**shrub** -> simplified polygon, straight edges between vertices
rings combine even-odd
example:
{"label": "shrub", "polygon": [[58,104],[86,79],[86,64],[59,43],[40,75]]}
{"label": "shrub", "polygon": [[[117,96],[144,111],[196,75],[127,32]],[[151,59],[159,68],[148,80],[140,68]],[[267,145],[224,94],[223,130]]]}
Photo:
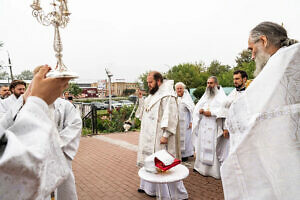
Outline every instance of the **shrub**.
{"label": "shrub", "polygon": [[[123,125],[126,120],[128,120],[129,117],[134,107],[135,106],[124,106],[124,107],[112,111],[112,120],[109,119],[109,112],[101,114],[98,111],[97,122],[97,126],[98,132],[103,133],[120,132],[124,131]],[[132,117],[133,124],[130,130],[134,130],[139,129],[141,124],[139,119],[134,118],[134,113]],[[85,119],[85,126],[86,128],[91,129],[92,128],[91,119],[87,119],[86,121]]]}
{"label": "shrub", "polygon": [[198,99],[200,99],[205,92],[206,88],[205,86],[201,86],[197,87],[197,88],[193,93],[194,96]]}

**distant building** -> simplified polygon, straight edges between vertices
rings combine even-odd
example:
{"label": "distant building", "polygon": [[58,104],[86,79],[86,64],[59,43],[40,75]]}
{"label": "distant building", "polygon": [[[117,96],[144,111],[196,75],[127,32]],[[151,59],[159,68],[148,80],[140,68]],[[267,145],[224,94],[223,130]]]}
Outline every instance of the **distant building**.
{"label": "distant building", "polygon": [[97,87],[83,87],[82,90],[82,96],[86,97],[84,98],[89,98],[98,97],[98,91]]}
{"label": "distant building", "polygon": [[[135,90],[134,94],[137,94],[139,89],[139,84],[137,83],[131,83],[123,81],[118,81],[111,83],[111,87],[112,95],[119,96],[124,96],[124,94],[123,94],[126,89],[130,89]],[[108,84],[106,84],[106,88],[107,92],[106,94],[108,95]]]}
{"label": "distant building", "polygon": [[[109,95],[109,91],[108,88],[109,87],[108,80],[103,79],[103,80],[94,81],[82,80],[76,80],[74,83],[80,87],[83,91],[83,96],[88,97],[104,97]],[[137,95],[140,87],[139,83],[135,83],[125,82],[125,79],[116,79],[116,81],[111,83],[111,91],[112,96],[124,96],[124,90],[128,89],[136,91],[132,95]]]}
{"label": "distant building", "polygon": [[75,80],[74,82],[78,87],[82,89],[82,95],[79,96],[83,97],[88,98],[94,97],[98,97],[98,82],[93,80]]}

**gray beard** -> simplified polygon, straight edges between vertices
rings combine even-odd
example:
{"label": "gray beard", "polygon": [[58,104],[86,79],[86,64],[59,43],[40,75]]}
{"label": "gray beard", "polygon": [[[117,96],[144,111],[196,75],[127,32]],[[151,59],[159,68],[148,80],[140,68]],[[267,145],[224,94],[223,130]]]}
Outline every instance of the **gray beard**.
{"label": "gray beard", "polygon": [[270,57],[270,55],[262,50],[260,49],[257,53],[255,59],[256,68],[254,72],[254,73],[255,78],[263,69],[267,63]]}
{"label": "gray beard", "polygon": [[216,86],[213,88],[208,87],[207,86],[206,91],[207,94],[209,98],[210,96],[210,98],[215,96],[217,94],[218,90]]}

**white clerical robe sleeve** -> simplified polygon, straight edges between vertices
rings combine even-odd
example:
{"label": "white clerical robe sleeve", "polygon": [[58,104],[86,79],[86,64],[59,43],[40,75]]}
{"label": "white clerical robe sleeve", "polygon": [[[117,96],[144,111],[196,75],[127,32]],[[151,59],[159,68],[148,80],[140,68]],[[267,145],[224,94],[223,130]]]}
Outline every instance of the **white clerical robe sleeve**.
{"label": "white clerical robe sleeve", "polygon": [[135,117],[136,117],[141,120],[143,115],[144,107],[144,101],[146,101],[142,98],[139,98],[138,102],[139,100],[139,105],[137,111],[136,109]]}
{"label": "white clerical robe sleeve", "polygon": [[167,131],[168,131],[169,134],[176,134],[176,130],[178,122],[178,110],[177,103],[175,97],[171,96],[168,96],[163,98],[161,103],[162,113],[161,124],[161,128]]}
{"label": "white clerical robe sleeve", "polygon": [[23,199],[30,200],[35,199],[42,200],[47,196],[61,183],[66,179],[70,172],[63,154],[57,141],[55,140],[53,132],[57,131],[53,123],[48,116],[48,106],[44,101],[37,97],[29,97],[26,103],[21,110],[12,126],[5,130],[0,123],[0,199],[10,200]]}
{"label": "white clerical robe sleeve", "polygon": [[74,106],[70,103],[71,104],[66,104],[65,117],[63,124],[63,128],[59,133],[59,134],[61,141],[61,147],[65,154],[72,160],[73,160],[77,152],[79,145],[82,127],[82,121],[79,113]]}

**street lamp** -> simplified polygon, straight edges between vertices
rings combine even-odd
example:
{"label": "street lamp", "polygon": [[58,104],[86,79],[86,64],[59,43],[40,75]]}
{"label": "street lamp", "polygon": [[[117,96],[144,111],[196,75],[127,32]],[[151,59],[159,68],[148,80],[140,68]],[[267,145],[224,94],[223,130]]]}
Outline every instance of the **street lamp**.
{"label": "street lamp", "polygon": [[[105,70],[109,80],[108,91],[109,89],[109,109],[111,112],[112,108],[112,104],[111,89],[111,77],[114,75],[106,68]],[[111,118],[111,113],[110,116]]]}

